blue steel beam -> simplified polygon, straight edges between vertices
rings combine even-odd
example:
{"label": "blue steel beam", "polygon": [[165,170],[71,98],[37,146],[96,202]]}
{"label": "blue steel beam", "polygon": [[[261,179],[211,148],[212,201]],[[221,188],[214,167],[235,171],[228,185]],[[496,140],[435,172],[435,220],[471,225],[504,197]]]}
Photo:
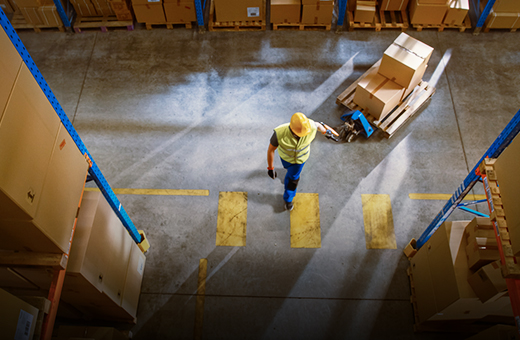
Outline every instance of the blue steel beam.
{"label": "blue steel beam", "polygon": [[[478,19],[478,21],[476,27],[477,28],[482,28],[493,6],[495,2],[495,0],[489,0],[486,4],[483,10]],[[480,0],[479,2],[477,12],[477,14],[480,8]]]}
{"label": "blue steel beam", "polygon": [[342,26],[343,25],[346,12],[347,4],[347,0],[339,0],[338,9],[338,19],[337,24],[338,26]]}
{"label": "blue steel beam", "polygon": [[485,158],[497,158],[516,136],[520,130],[520,109],[501,133],[468,175],[462,184],[458,187],[456,191],[423,233],[417,241],[416,246],[419,250],[424,244],[437,229],[451,214],[461,202],[466,195],[479,180],[479,176],[477,176],[476,171]]}
{"label": "blue steel beam", "polygon": [[489,215],[482,213],[479,212],[475,210],[468,208],[464,206],[458,206],[459,209],[470,213],[475,215],[479,217],[482,217],[489,218]]}
{"label": "blue steel beam", "polygon": [[[196,11],[197,21],[199,28],[203,28],[204,26],[204,14],[203,9],[204,7],[205,9],[205,3],[203,8],[202,3],[205,0],[195,0],[195,7]],[[54,1],[58,1],[60,0],[56,0]]]}
{"label": "blue steel beam", "polygon": [[47,83],[15,31],[4,12],[0,8],[0,24],[3,28],[37,82],[49,101],[82,154],[86,154],[90,159],[92,163],[89,173],[94,180],[114,211],[137,244],[142,241],[142,237],[137,230],[106,180],[73,126]]}
{"label": "blue steel beam", "polygon": [[71,27],[71,24],[69,19],[62,5],[61,0],[54,0],[54,3],[56,7],[58,13],[65,27]]}

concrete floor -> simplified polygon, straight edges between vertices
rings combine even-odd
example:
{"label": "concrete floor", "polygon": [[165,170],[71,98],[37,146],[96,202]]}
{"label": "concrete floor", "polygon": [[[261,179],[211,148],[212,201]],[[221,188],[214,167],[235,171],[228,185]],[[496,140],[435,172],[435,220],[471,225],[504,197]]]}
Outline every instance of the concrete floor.
{"label": "concrete floor", "polygon": [[[318,135],[300,181],[299,192],[319,193],[322,247],[318,249],[290,249],[289,214],[283,210],[281,180],[271,180],[266,174],[266,151],[273,128],[289,120],[293,113],[300,110],[315,120],[338,126],[343,109],[334,103],[337,96],[381,57],[384,50],[401,32],[362,30],[344,33],[275,31],[257,32],[216,32],[200,34],[195,30],[160,29],[76,34],[21,32],[20,36],[110,184],[115,188],[209,189],[209,196],[118,196],[137,227],[145,230],[152,246],[147,259],[137,324],[132,330],[135,339],[192,339],[194,332],[197,282],[199,259],[208,259],[203,338],[211,339],[414,339],[457,338],[461,336],[415,333],[407,272],[408,261],[401,251],[412,238],[418,238],[446,202],[409,199],[409,193],[452,193],[520,107],[520,46],[518,33],[494,32],[473,36],[470,32],[444,31],[406,32],[435,48],[425,79],[430,79],[437,68],[437,91],[428,106],[388,141],[378,135],[350,144],[335,144]],[[215,247],[218,201],[220,191],[248,191],[247,247]],[[366,250],[361,194],[390,194],[397,245],[397,250]],[[456,212],[451,220],[472,219],[470,215]],[[285,174],[277,157],[275,165],[281,178]],[[448,62],[444,71],[443,55]]]}

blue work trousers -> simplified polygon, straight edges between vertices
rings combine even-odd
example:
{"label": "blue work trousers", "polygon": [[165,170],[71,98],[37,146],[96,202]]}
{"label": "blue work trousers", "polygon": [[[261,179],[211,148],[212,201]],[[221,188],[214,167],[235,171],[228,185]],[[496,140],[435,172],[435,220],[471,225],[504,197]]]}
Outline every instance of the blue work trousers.
{"label": "blue work trousers", "polygon": [[285,202],[292,202],[295,195],[296,195],[296,191],[297,181],[300,177],[301,172],[305,163],[301,164],[293,164],[285,161],[281,159],[283,166],[287,171],[284,182],[285,191],[284,192],[283,198]]}

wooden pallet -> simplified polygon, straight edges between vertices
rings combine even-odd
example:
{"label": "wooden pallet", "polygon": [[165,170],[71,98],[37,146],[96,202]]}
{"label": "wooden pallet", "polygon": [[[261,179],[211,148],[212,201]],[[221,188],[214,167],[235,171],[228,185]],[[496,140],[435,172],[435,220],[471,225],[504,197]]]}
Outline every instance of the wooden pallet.
{"label": "wooden pallet", "polygon": [[42,31],[43,30],[53,30],[57,29],[61,32],[65,32],[65,29],[63,25],[59,26],[34,25],[32,24],[27,23],[25,19],[21,13],[14,13],[11,22],[12,25],[15,30],[29,29],[33,29],[34,31],[38,33]]}
{"label": "wooden pallet", "polygon": [[290,30],[311,31],[330,31],[331,29],[331,24],[314,24],[292,23],[279,23],[277,24],[273,23],[273,30]]}
{"label": "wooden pallet", "polygon": [[440,32],[447,28],[448,29],[452,28],[457,29],[461,32],[463,32],[467,29],[471,29],[471,22],[468,14],[465,19],[462,25],[450,25],[446,24],[432,25],[429,24],[425,25],[417,24],[413,24],[413,27],[418,31],[422,31],[423,29],[427,29],[431,28],[436,29]]}
{"label": "wooden pallet", "polygon": [[351,31],[362,28],[375,29],[375,31],[381,31],[381,29],[401,29],[401,31],[405,31],[409,26],[408,14],[405,10],[401,11],[385,11],[379,10],[374,14],[374,18],[372,22],[354,22],[354,13],[351,11],[347,11],[348,23],[348,30]]}
{"label": "wooden pallet", "polygon": [[[214,2],[215,1],[211,0],[208,27],[208,31],[262,31],[266,30],[266,20],[254,21],[239,21],[217,22],[216,20]],[[265,9],[265,0],[263,2],[264,11]]]}
{"label": "wooden pallet", "polygon": [[375,16],[374,14],[374,18],[372,22],[355,22],[354,19],[354,13],[351,11],[347,11],[348,25],[347,23],[348,31],[352,31],[355,29],[367,28],[370,29],[375,29],[375,31],[380,31],[381,29],[381,24],[376,14]]}
{"label": "wooden pallet", "polygon": [[192,22],[185,23],[187,22],[182,23],[172,22],[169,22],[165,23],[145,23],[147,31],[148,30],[150,30],[154,28],[153,26],[158,26],[162,27],[166,26],[167,29],[172,29],[176,27],[183,27],[187,29],[192,29],[192,26],[193,28]]}
{"label": "wooden pallet", "polygon": [[107,32],[109,27],[110,28],[126,27],[128,31],[134,30],[134,25],[133,21],[119,21],[116,16],[100,16],[86,17],[78,16],[73,25],[75,33],[80,33],[86,29],[101,29],[102,32]]}
{"label": "wooden pallet", "polygon": [[422,81],[397,107],[381,120],[376,119],[367,113],[363,109],[353,102],[355,91],[358,83],[370,73],[380,67],[381,59],[337,97],[336,102],[339,105],[343,105],[353,111],[358,110],[362,112],[371,124],[381,130],[386,138],[392,137],[397,131],[401,127],[422,107],[435,92],[435,88],[429,85],[426,81]]}
{"label": "wooden pallet", "polygon": [[510,28],[512,29],[504,28],[498,28],[484,27],[483,32],[487,33],[488,32],[491,30],[507,30],[511,32],[516,32],[517,30],[517,28]]}
{"label": "wooden pallet", "polygon": [[485,159],[479,166],[479,170],[481,174],[485,174],[486,178],[484,182],[489,188],[488,197],[492,202],[493,211],[491,213],[490,218],[493,223],[499,232],[498,236],[503,250],[505,260],[505,264],[502,265],[502,273],[505,278],[520,279],[520,264],[514,254],[511,245],[511,241],[509,235],[509,231],[501,197],[499,183],[494,167],[496,159]]}

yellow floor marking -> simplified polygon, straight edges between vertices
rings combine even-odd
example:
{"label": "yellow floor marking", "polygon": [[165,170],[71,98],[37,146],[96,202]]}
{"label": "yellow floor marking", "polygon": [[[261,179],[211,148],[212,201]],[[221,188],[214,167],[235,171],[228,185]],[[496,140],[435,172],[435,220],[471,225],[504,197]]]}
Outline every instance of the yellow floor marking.
{"label": "yellow floor marking", "polygon": [[[451,194],[428,194],[410,193],[409,196],[410,199],[421,200],[442,200],[446,201],[450,199],[452,196]],[[479,195],[469,194],[465,196],[464,200],[479,200],[486,199],[486,195]]]}
{"label": "yellow floor marking", "polygon": [[[172,196],[176,195],[193,196],[209,196],[209,190],[194,190],[172,189],[141,189],[119,188],[114,188],[113,190],[115,194],[128,195],[163,195]],[[85,188],[85,191],[101,191],[97,188]]]}
{"label": "yellow floor marking", "polygon": [[370,194],[362,194],[362,202],[366,247],[368,249],[397,249],[394,230],[393,219],[390,196],[385,194],[380,195]]}
{"label": "yellow floor marking", "polygon": [[198,282],[197,290],[196,307],[195,321],[194,338],[195,340],[202,339],[203,322],[204,308],[205,292],[205,288],[207,272],[207,259],[200,259],[199,263]]}
{"label": "yellow floor marking", "polygon": [[247,210],[247,192],[220,192],[219,195],[218,216],[217,225],[216,246],[246,246]]}
{"label": "yellow floor marking", "polygon": [[320,223],[319,200],[319,195],[316,193],[297,193],[293,201],[294,207],[290,213],[291,239],[291,248],[321,248],[321,232]]}

